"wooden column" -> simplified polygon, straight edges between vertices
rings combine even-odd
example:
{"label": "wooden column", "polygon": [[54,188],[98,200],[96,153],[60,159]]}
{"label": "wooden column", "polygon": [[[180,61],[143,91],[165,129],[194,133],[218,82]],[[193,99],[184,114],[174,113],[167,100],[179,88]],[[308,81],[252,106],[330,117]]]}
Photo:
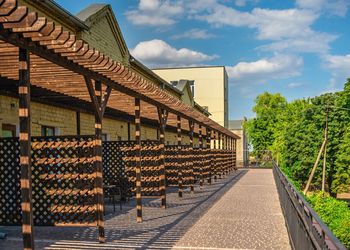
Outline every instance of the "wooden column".
{"label": "wooden column", "polygon": [[227,156],[229,155],[228,146],[228,136],[226,135],[224,135],[225,143],[225,174],[228,174],[229,172],[229,165],[227,161]]}
{"label": "wooden column", "polygon": [[217,163],[217,150],[216,152],[217,146],[217,132],[214,132],[213,135],[214,137],[213,150],[215,153],[213,158],[214,162],[214,169],[215,173],[214,178],[215,182],[217,179],[217,168],[218,164]]}
{"label": "wooden column", "polygon": [[218,147],[220,151],[219,164],[219,170],[220,168],[219,174],[219,178],[222,178],[223,173],[222,160],[222,134],[218,132],[218,141],[219,145]]}
{"label": "wooden column", "polygon": [[20,155],[21,177],[21,197],[22,219],[22,223],[23,243],[24,249],[34,249],[33,219],[32,202],[32,192],[31,169],[31,123],[30,110],[31,112],[30,103],[30,53],[25,49],[20,48],[19,51],[19,110],[20,134]]}
{"label": "wooden column", "polygon": [[[189,134],[190,142],[190,146],[192,150],[192,163],[193,161],[193,154],[194,138],[194,122],[189,120],[188,123],[189,121]],[[194,179],[193,165],[192,167],[192,178],[190,186],[191,193],[195,192],[194,191],[194,185],[195,177]]]}
{"label": "wooden column", "polygon": [[141,178],[141,147],[142,149],[141,140],[141,123],[140,110],[141,112],[140,104],[140,100],[139,98],[135,98],[135,138],[136,142],[135,146],[136,154],[136,170],[135,168],[136,176],[136,198],[137,218],[137,222],[140,223],[142,222],[142,195],[141,191],[142,187]]}
{"label": "wooden column", "polygon": [[86,85],[93,105],[95,116],[95,138],[94,155],[95,181],[96,208],[97,212],[97,224],[99,231],[99,243],[105,243],[104,218],[104,205],[103,182],[103,174],[102,151],[102,121],[106,108],[112,89],[111,87],[107,87],[105,93],[103,93],[102,88],[101,82],[95,80],[95,86],[93,86],[92,80],[86,76],[84,76]]}
{"label": "wooden column", "polygon": [[96,177],[95,187],[97,195],[97,216],[98,218],[97,223],[99,230],[99,242],[105,242],[104,221],[104,204],[103,183],[102,174],[103,170],[102,161],[102,116],[98,113],[103,111],[101,110],[102,98],[102,89],[101,82],[97,81],[95,83],[95,94],[100,107],[99,108],[99,112],[95,112],[95,161],[94,161]]}
{"label": "wooden column", "polygon": [[237,139],[234,139],[234,153],[235,157],[234,162],[234,167],[236,170],[237,164]]}
{"label": "wooden column", "polygon": [[166,186],[165,165],[165,149],[164,151],[165,143],[165,131],[168,115],[168,111],[164,109],[160,108],[158,108],[158,112],[160,129],[159,128],[160,133],[159,137],[161,154],[160,176],[160,187],[161,203],[161,207],[165,209],[166,207]]}
{"label": "wooden column", "polygon": [[209,172],[208,183],[211,184],[212,172],[212,164],[213,160],[212,162],[211,147],[211,130],[208,128],[206,129],[207,133],[206,141],[207,149],[207,156],[209,159],[209,168],[208,166]]}
{"label": "wooden column", "polygon": [[182,138],[181,133],[182,135],[181,122],[181,117],[179,116],[177,116],[177,135],[178,151],[177,157],[178,181],[178,195],[181,199],[183,195],[183,174],[182,170],[183,164],[182,166],[183,162],[181,151],[182,149]]}
{"label": "wooden column", "polygon": [[[202,157],[203,145],[202,131],[202,127],[200,124],[199,127],[199,150]],[[199,168],[200,166],[200,187],[204,186],[203,185],[204,180],[203,179],[203,164],[202,159]]]}

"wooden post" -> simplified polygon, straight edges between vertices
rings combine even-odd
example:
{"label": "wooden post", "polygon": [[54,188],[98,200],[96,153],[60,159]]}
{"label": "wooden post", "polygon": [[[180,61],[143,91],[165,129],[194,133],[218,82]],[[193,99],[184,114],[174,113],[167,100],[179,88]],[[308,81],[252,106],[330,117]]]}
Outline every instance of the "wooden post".
{"label": "wooden post", "polygon": [[310,175],[308,181],[304,190],[304,194],[306,195],[307,193],[312,180],[318,164],[319,164],[319,163],[321,156],[326,144],[326,140],[324,138],[324,140],[321,147],[319,152],[315,163],[313,167]]}
{"label": "wooden post", "polygon": [[95,83],[95,95],[97,99],[99,105],[99,109],[95,111],[95,161],[94,161],[96,177],[95,187],[97,196],[97,223],[99,230],[99,243],[105,243],[104,220],[103,216],[104,214],[104,202],[103,185],[102,172],[103,174],[102,157],[102,100],[102,89],[101,82],[97,81]]}
{"label": "wooden post", "polygon": [[136,176],[136,197],[137,219],[137,223],[141,223],[143,219],[142,216],[142,196],[141,167],[141,147],[142,149],[141,140],[141,118],[140,113],[141,111],[140,100],[139,98],[135,98],[135,138],[136,142],[135,146],[136,154],[136,170],[135,168]]}
{"label": "wooden post", "polygon": [[206,129],[207,133],[207,138],[206,136],[207,144],[206,142],[207,148],[207,156],[209,160],[209,168],[208,166],[209,172],[208,183],[211,184],[212,172],[212,164],[213,160],[212,162],[211,147],[211,141],[212,133],[210,129],[208,128]]}
{"label": "wooden post", "polygon": [[99,242],[104,244],[105,240],[104,219],[104,204],[103,181],[103,174],[102,151],[102,121],[112,89],[110,86],[107,87],[105,93],[102,93],[102,87],[101,82],[95,80],[95,87],[93,87],[92,80],[88,77],[84,75],[85,82],[93,105],[95,117],[95,135],[94,158],[94,164],[96,180],[95,183],[96,204],[97,216],[97,224],[99,231]]}
{"label": "wooden post", "polygon": [[178,179],[178,195],[181,199],[183,196],[183,181],[182,162],[183,164],[182,156],[181,151],[182,153],[182,139],[181,132],[182,134],[181,123],[181,117],[179,116],[177,116],[177,141],[178,145],[177,160]]}
{"label": "wooden post", "polygon": [[22,219],[22,225],[23,243],[24,249],[34,249],[33,215],[32,206],[32,192],[31,169],[31,121],[30,110],[31,112],[30,103],[30,53],[25,49],[20,48],[19,51],[19,110],[20,134],[20,155],[21,177],[21,197]]}
{"label": "wooden post", "polygon": [[[193,161],[193,152],[194,140],[193,136],[194,138],[194,122],[190,120],[188,121],[189,123],[189,134],[190,142],[190,146],[192,150],[192,163]],[[191,193],[195,192],[194,191],[194,174],[192,170],[192,180],[190,186]],[[192,165],[192,169],[193,171],[193,167]]]}
{"label": "wooden post", "polygon": [[218,167],[217,162],[217,150],[216,152],[217,146],[217,132],[215,132],[213,133],[214,139],[213,147],[214,157],[213,156],[214,164],[214,170],[215,172],[214,177],[214,181],[217,181],[217,165]]}
{"label": "wooden post", "polygon": [[220,155],[218,164],[219,166],[219,178],[221,179],[223,174],[222,170],[223,170],[222,166],[222,162],[221,159],[222,161],[221,155],[222,157],[222,137],[221,133],[218,132],[218,141],[219,157]]}
{"label": "wooden post", "polygon": [[158,108],[158,112],[160,129],[159,128],[160,134],[160,146],[161,154],[160,175],[160,185],[161,203],[161,207],[165,209],[166,207],[166,187],[165,166],[165,154],[164,150],[165,144],[165,129],[167,121],[168,115],[168,111],[164,109],[160,108]]}
{"label": "wooden post", "polygon": [[325,142],[326,140],[324,151],[324,159],[323,163],[322,178],[322,190],[324,193],[325,189],[326,175],[326,168],[327,154],[327,150],[328,134],[328,106],[326,112],[325,136]]}
{"label": "wooden post", "polygon": [[[199,125],[199,150],[201,155],[203,151],[203,146],[202,131],[202,127],[203,126]],[[200,187],[204,186],[203,185],[203,168],[202,157],[200,161],[201,162],[199,168],[200,166]]]}

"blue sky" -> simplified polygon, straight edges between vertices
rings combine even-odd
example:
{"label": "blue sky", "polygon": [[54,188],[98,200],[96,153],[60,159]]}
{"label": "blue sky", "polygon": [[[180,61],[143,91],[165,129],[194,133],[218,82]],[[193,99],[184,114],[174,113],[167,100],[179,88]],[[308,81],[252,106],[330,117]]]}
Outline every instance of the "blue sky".
{"label": "blue sky", "polygon": [[238,119],[244,116],[252,117],[252,108],[256,96],[265,91],[282,93],[289,100],[317,95],[328,92],[341,90],[346,80],[350,75],[350,17],[349,12],[350,0],[183,0],[83,0],[79,1],[57,0],[59,4],[75,14],[92,3],[107,3],[112,5],[127,44],[132,54],[150,68],[172,66],[217,65],[225,65],[230,79],[230,119]]}

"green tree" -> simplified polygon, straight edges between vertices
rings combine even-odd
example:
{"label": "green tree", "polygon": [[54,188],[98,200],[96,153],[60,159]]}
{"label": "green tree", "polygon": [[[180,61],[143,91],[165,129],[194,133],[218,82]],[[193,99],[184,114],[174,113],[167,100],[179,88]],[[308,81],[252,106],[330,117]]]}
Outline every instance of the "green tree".
{"label": "green tree", "polygon": [[251,120],[246,123],[246,128],[250,137],[252,146],[254,151],[257,152],[268,149],[273,143],[275,139],[276,133],[276,123],[279,115],[285,107],[287,103],[285,98],[278,93],[277,94],[273,94],[265,92],[257,97],[255,101],[255,105],[253,110],[256,114],[256,118]]}

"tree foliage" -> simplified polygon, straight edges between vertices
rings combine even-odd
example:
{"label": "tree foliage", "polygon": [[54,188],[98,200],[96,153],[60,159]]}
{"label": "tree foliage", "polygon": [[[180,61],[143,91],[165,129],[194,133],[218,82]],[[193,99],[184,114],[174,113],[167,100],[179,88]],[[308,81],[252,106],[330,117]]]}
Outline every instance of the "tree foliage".
{"label": "tree foliage", "polygon": [[[256,98],[253,110],[257,117],[250,120],[245,124],[251,143],[256,155],[263,150],[270,150],[275,157],[279,159],[280,166],[295,186],[300,190],[305,186],[325,136],[326,118],[328,122],[328,132],[326,170],[326,190],[333,196],[339,193],[349,192],[350,182],[350,78],[341,92],[325,94],[311,98],[297,100],[287,103],[285,98],[279,94],[264,93]],[[339,239],[350,249],[350,210],[345,202],[339,201],[325,193],[316,191],[321,189],[323,157],[317,169],[311,185],[312,194],[308,199],[314,209]]]}
{"label": "tree foliage", "polygon": [[[316,159],[324,138],[324,134],[326,122],[326,116],[328,116],[328,130],[327,155],[327,187],[330,193],[334,194],[348,191],[350,183],[350,128],[348,128],[350,124],[350,80],[346,83],[343,91],[336,93],[330,93],[307,99],[299,99],[288,103],[285,98],[279,94],[263,93],[256,98],[253,110],[256,114],[255,118],[250,120],[245,124],[252,147],[256,155],[263,150],[271,150],[275,158],[279,159],[280,165],[290,173],[292,178],[302,186],[306,183]],[[311,188],[315,190],[319,189],[321,184],[323,157],[316,171]]]}

